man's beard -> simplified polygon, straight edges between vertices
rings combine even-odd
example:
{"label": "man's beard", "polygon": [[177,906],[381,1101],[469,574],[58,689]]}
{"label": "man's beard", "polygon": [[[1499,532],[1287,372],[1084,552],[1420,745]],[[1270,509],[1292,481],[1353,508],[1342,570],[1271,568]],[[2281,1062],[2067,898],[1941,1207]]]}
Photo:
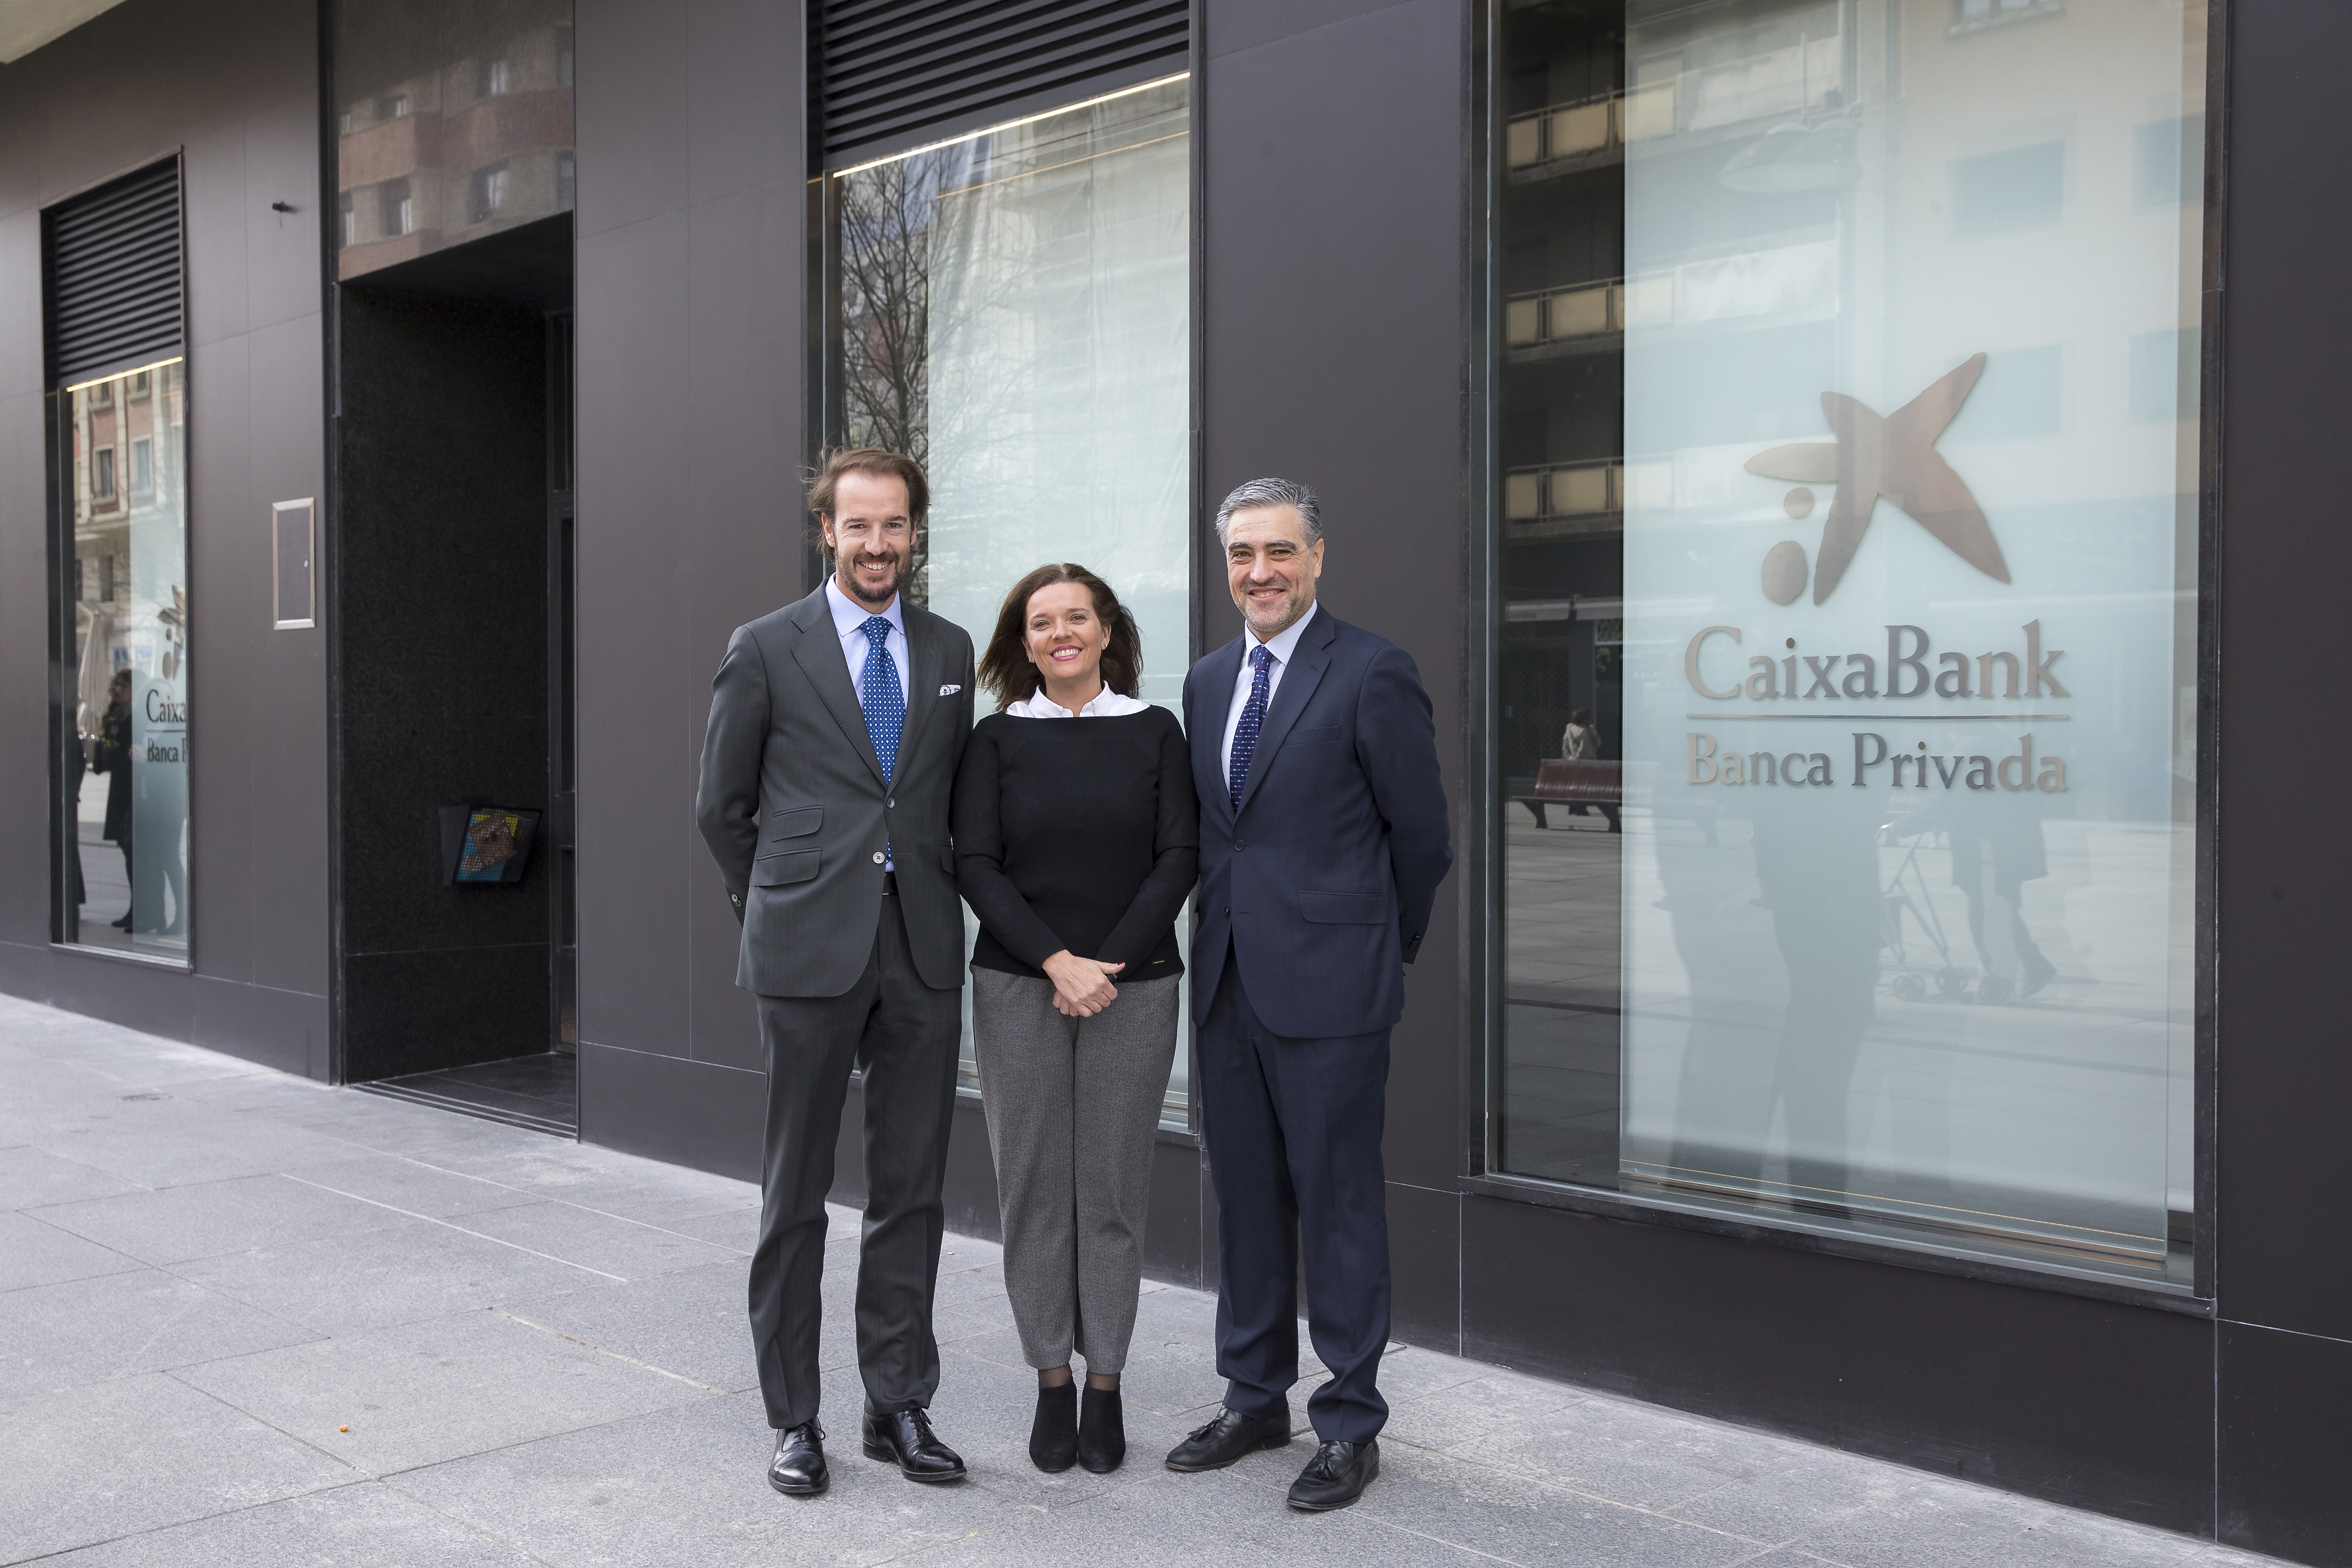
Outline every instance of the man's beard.
{"label": "man's beard", "polygon": [[1305,606],[1299,603],[1299,595],[1292,591],[1277,601],[1263,622],[1252,615],[1252,607],[1244,607],[1244,621],[1255,630],[1264,627],[1272,635],[1278,635],[1305,612]]}
{"label": "man's beard", "polygon": [[910,554],[894,557],[894,569],[887,590],[878,600],[865,599],[863,586],[857,583],[856,571],[858,562],[856,558],[846,558],[844,563],[850,567],[846,574],[835,570],[848,596],[861,603],[887,603],[902,590],[912,570]]}

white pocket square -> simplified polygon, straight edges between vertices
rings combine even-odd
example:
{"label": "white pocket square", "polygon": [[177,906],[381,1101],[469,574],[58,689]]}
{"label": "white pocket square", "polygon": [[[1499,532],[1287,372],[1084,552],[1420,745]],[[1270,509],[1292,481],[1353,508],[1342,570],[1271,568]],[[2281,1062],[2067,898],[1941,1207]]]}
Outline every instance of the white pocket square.
{"label": "white pocket square", "polygon": [[940,689],[939,695],[942,697],[952,695],[960,692],[962,689],[961,684],[944,684]]}

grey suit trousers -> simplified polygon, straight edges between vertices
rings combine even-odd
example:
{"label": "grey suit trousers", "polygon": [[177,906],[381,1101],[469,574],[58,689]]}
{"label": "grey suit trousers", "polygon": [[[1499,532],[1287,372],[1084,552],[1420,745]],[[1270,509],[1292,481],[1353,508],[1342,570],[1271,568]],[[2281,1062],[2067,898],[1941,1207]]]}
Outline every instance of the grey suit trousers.
{"label": "grey suit trousers", "polygon": [[1052,981],[975,967],[972,975],[974,1048],[1000,1194],[1006,1286],[1025,1357],[1038,1370],[1067,1365],[1075,1347],[1091,1373],[1114,1373],[1123,1369],[1137,1312],[1152,1152],[1176,1040],[1179,978],[1118,984],[1117,1000],[1094,1017],[1072,1018],[1054,1008]]}
{"label": "grey suit trousers", "polygon": [[782,1431],[818,1415],[821,1279],[824,1263],[827,1197],[850,1068],[862,1066],[866,1200],[855,1309],[858,1359],[869,1408],[885,1413],[929,1405],[940,1374],[931,1310],[943,1229],[942,1180],[953,1106],[961,1023],[960,989],[929,988],[916,972],[897,897],[885,895],[872,955],[858,981],[839,997],[758,997],[768,1082],[761,1222],[750,1271],[750,1309],[757,1365],[770,1425]]}

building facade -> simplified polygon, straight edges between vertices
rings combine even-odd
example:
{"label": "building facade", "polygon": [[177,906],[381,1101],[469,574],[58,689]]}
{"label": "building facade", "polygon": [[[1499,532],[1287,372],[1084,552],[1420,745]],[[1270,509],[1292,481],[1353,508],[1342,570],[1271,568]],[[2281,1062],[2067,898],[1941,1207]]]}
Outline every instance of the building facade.
{"label": "building facade", "polygon": [[[2316,77],[2352,40],[2336,9],[2245,0],[1171,0],[653,5],[645,0],[130,0],[26,7],[0,87],[0,988],[340,1083],[394,1086],[502,1061],[561,1064],[564,1125],[588,1142],[752,1176],[764,1101],[755,1013],[732,983],[738,928],[689,812],[710,679],[730,632],[817,582],[799,489],[825,447],[880,443],[921,458],[937,498],[913,594],[982,636],[1007,585],[1040,560],[1080,560],[1114,582],[1145,634],[1144,698],[1173,705],[1188,662],[1236,633],[1204,520],[1236,482],[1282,473],[1327,496],[1329,607],[1410,651],[1433,699],[1457,848],[1397,1030],[1386,1137],[1398,1337],[2316,1563],[2352,1563],[2352,1516],[2328,1441],[2352,1384],[2332,932],[2346,862],[2308,804],[2346,748],[2324,698],[2347,546],[2329,521],[2331,372],[2352,342],[2326,182],[2345,115]],[[1216,1216],[1181,1051],[1157,1144],[1149,1258],[1160,1278],[1213,1286]],[[968,1077],[950,1164],[950,1224],[990,1234],[996,1209],[976,1083]],[[840,1152],[841,1196],[861,1190],[854,1093]]]}

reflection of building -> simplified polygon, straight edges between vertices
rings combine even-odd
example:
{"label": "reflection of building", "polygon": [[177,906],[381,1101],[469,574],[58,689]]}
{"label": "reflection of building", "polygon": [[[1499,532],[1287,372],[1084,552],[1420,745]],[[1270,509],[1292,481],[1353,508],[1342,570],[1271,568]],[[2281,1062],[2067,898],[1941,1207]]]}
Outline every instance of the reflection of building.
{"label": "reflection of building", "polygon": [[540,7],[567,19],[522,18],[528,25],[482,42],[463,58],[443,60],[344,102],[338,114],[338,272],[347,278],[573,208],[575,167],[572,136],[573,43],[567,6]]}
{"label": "reflection of building", "polygon": [[[148,518],[165,521],[175,531],[184,504],[185,387],[178,362],[93,384],[72,396],[68,435],[75,495],[70,583],[76,647],[88,649],[108,667],[158,672],[176,652],[185,582],[163,580],[162,563],[147,558],[134,573],[134,535]],[[104,616],[103,645],[91,648],[89,632],[97,616]],[[175,612],[159,623],[160,611]]]}
{"label": "reflection of building", "polygon": [[[686,821],[709,676],[730,629],[813,585],[795,490],[818,445],[852,430],[937,444],[933,341],[985,367],[1052,362],[1054,405],[1005,395],[1047,453],[1111,402],[1090,395],[1109,339],[1002,319],[1005,356],[853,296],[930,279],[928,258],[850,279],[824,204],[864,170],[883,237],[932,233],[939,191],[889,194],[891,161],[1184,71],[1181,231],[1151,261],[1183,272],[1184,330],[1150,351],[1182,393],[1163,515],[1198,521],[1240,479],[1286,472],[1328,494],[1329,606],[1405,646],[1433,694],[1460,851],[1395,1038],[1389,1148],[1398,1336],[2318,1562],[2352,1539],[2328,1441],[2352,1393],[2352,1294],[2330,1246],[2351,1181],[2335,889],[2352,877],[2318,788],[2352,763],[2323,674],[2346,574],[2331,378],[2352,331],[2323,174],[2352,107],[2311,81],[2352,47],[2345,7],[2154,0],[1322,0],[1024,5],[1066,37],[992,40],[990,5],[830,0],[764,7],[488,0],[330,5],[326,38],[244,0],[128,0],[1,72],[0,277],[39,278],[44,216],[184,147],[189,325],[185,414],[123,395],[39,425],[49,376],[25,331],[0,331],[1,770],[0,986],[346,1081],[575,1040],[585,1137],[740,1174],[758,1148],[759,1042],[732,976],[736,925]],[[1643,631],[1668,614],[1745,628],[1738,666],[1886,648],[1857,607],[1910,590],[1888,547],[1928,535],[1885,505],[1832,600],[1768,597],[1759,570],[1777,541],[1815,556],[1833,485],[1767,481],[1743,466],[1771,445],[1826,440],[1825,389],[1887,414],[1979,349],[1985,377],[1943,438],[2026,593],[2054,551],[2117,580],[2042,616],[2077,703],[2038,751],[2126,752],[2130,767],[2074,768],[2063,814],[2039,817],[2046,876],[1977,866],[1977,914],[2009,908],[2058,973],[2022,1002],[1981,986],[1954,830],[1874,840],[1919,799],[1851,788],[1852,734],[1818,743],[1835,791],[1782,785],[1795,746],[1690,719],[1771,786],[1684,788],[1656,758],[1626,757],[1629,712],[1728,712],[1671,689],[1687,641]],[[184,432],[194,660],[187,964],[131,964],[58,939],[49,749],[67,642],[134,593],[140,438]],[[1954,1220],[1996,1158],[2022,1170],[2161,1122],[2126,1259]],[[1626,1034],[1628,927],[1637,952],[1711,979],[1636,1089],[1727,1097],[1758,1169],[1688,1172],[1706,1146],[1656,1140],[1625,1183]],[[548,812],[530,883],[441,900],[434,814],[473,795]],[[1192,1126],[1155,1146],[1152,1269],[1207,1280],[1216,1232]],[[1234,634],[1217,563],[1197,526],[1149,545],[1187,654]],[[273,630],[269,508],[313,497],[320,526],[318,627]],[[1622,822],[1518,805],[1589,707]],[[2109,1052],[2077,1138],[2005,1123],[1998,1089]],[[951,541],[964,561],[1113,547],[1057,511]],[[994,1224],[977,1105],[958,1110],[950,1223]],[[1662,511],[1685,521],[1681,596],[1629,575],[1626,544]],[[1780,1050],[1832,1034],[1789,1006],[1792,977],[1859,1052],[1769,1081]],[[1625,210],[1677,158],[1695,195],[1653,248]],[[1864,1214],[1799,1190],[1885,1174],[1899,1140],[1911,1183]],[[1824,868],[1894,911],[1822,936]],[[2021,614],[1979,636],[1931,605],[1938,649],[2024,650]],[[1057,241],[1103,207],[991,195]],[[1857,1154],[1798,1171],[1784,1147],[1790,1114]],[[2121,499],[2172,548],[2099,545]],[[2153,951],[2140,905],[2156,885],[2193,894]],[[2024,731],[1900,750],[2006,757]],[[1647,375],[1674,429],[1629,442]],[[2113,1209],[2081,1190],[2059,1225],[2097,1229]],[[1055,172],[1057,192],[1119,169],[1105,157]],[[1002,457],[986,421],[947,460]],[[866,406],[825,371],[857,356]],[[1951,553],[1954,597],[1992,581]],[[2182,1060],[2141,1051],[2159,1014]]]}

